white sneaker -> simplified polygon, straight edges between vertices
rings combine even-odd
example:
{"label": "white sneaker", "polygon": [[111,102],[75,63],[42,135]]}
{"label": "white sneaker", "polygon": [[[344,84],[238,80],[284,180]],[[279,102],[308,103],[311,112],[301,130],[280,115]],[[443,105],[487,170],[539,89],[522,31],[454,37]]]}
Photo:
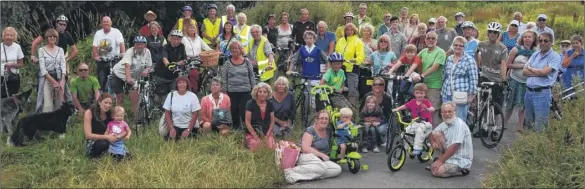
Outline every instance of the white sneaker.
{"label": "white sneaker", "polygon": [[378,148],[379,147],[374,147],[373,150],[374,153],[379,153],[380,152]]}
{"label": "white sneaker", "polygon": [[367,148],[363,148],[362,151],[362,153],[368,153],[368,149]]}
{"label": "white sneaker", "polygon": [[382,143],[381,145],[382,147],[386,147],[387,143]]}

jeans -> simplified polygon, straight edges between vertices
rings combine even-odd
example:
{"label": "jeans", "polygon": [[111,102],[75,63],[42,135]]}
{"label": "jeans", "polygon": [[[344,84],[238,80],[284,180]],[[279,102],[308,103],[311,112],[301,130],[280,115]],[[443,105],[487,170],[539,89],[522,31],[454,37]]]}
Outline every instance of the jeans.
{"label": "jeans", "polygon": [[537,132],[543,132],[548,125],[549,116],[550,112],[550,107],[552,99],[551,89],[545,89],[539,92],[526,91],[525,98],[525,124],[527,128],[532,129]]}
{"label": "jeans", "polygon": [[[467,118],[469,108],[469,104],[458,104],[456,107],[456,116],[463,120],[465,123]],[[449,101],[452,101],[452,97],[453,96],[447,95],[442,98],[442,102],[445,103]]]}
{"label": "jeans", "polygon": [[386,134],[388,128],[388,124],[387,123],[385,124],[380,124],[380,125],[376,127],[372,126],[368,127],[363,127],[362,134],[362,139],[364,142],[363,148],[371,149],[375,147],[379,144],[385,142]]}

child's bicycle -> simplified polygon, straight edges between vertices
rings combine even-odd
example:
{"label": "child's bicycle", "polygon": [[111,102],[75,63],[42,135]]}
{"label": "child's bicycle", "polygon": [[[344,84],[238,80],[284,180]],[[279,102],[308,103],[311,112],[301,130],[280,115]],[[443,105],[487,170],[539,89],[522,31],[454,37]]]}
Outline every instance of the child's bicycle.
{"label": "child's bicycle", "polygon": [[[413,134],[407,133],[405,129],[414,122],[421,121],[419,118],[412,119],[412,122],[408,123],[403,121],[402,115],[398,112],[394,112],[396,116],[392,116],[392,119],[396,119],[402,126],[400,130],[398,135],[399,137],[395,145],[388,155],[387,160],[388,168],[394,172],[400,170],[404,164],[406,160],[406,155],[407,153],[412,160],[416,156],[412,153],[413,149],[414,139],[415,135]],[[421,154],[417,155],[418,160],[423,163],[428,161],[432,159],[433,155],[433,150],[429,142],[427,137],[423,143],[423,149]],[[406,149],[405,143],[408,144],[408,149]]]}
{"label": "child's bicycle", "polygon": [[[330,141],[332,149],[329,155],[331,161],[337,162],[342,158],[338,157],[340,150],[339,146],[337,144],[337,136],[335,133],[335,125],[339,118],[340,114],[338,108],[333,108],[328,96],[333,93],[334,89],[327,85],[320,85],[314,87],[310,90],[311,95],[315,95],[319,94],[318,97],[324,104],[325,110],[331,115],[330,124],[332,128],[331,138]],[[360,158],[361,160],[361,155],[358,151],[360,145],[358,141],[361,137],[359,131],[361,126],[355,125],[350,125],[349,129],[351,136],[348,143],[346,143],[347,146],[345,158],[347,159],[348,167],[351,173],[355,174],[358,173],[361,167]],[[367,170],[367,166],[364,164],[364,170]]]}

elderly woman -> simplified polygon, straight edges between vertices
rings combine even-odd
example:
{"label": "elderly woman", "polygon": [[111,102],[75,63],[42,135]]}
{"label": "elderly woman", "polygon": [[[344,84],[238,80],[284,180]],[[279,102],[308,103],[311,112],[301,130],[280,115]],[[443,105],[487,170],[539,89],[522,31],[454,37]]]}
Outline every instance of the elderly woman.
{"label": "elderly woman", "polygon": [[251,93],[252,99],[247,102],[245,116],[245,122],[246,126],[245,135],[246,142],[249,148],[253,151],[257,150],[261,141],[261,140],[265,140],[269,148],[272,148],[274,145],[273,130],[275,122],[274,108],[272,104],[268,99],[272,97],[272,90],[271,86],[266,83],[262,82],[257,84],[254,88]]}
{"label": "elderly woman", "polygon": [[306,129],[303,134],[301,140],[301,148],[302,152],[299,157],[297,162],[296,167],[284,170],[285,180],[291,184],[301,180],[310,180],[331,178],[339,175],[342,171],[341,166],[329,160],[329,155],[331,148],[331,143],[330,143],[332,131],[329,125],[330,116],[328,112],[324,110],[317,113],[314,125]]}
{"label": "elderly woman", "polygon": [[[212,51],[213,49],[208,46],[202,39],[198,34],[198,29],[196,25],[191,24],[187,24],[184,28],[183,33],[187,34],[182,38],[181,43],[185,46],[185,50],[187,58],[188,59],[199,57],[200,53],[203,51]],[[198,87],[199,71],[196,69],[191,69],[189,73],[189,80],[191,83],[193,93],[197,93],[199,86]]]}
{"label": "elderly woman", "polygon": [[[360,110],[365,106],[367,97],[372,96],[376,97],[376,102],[381,108],[385,118],[390,118],[392,111],[392,99],[389,94],[385,93],[385,80],[380,77],[375,77],[372,86],[372,91],[364,95],[362,99]],[[381,146],[386,146],[385,142],[388,126],[387,124],[381,125],[377,127],[377,138],[378,144],[381,144]]]}
{"label": "elderly woman", "polygon": [[243,57],[244,49],[239,41],[233,41],[228,45],[231,52],[231,58],[227,60],[220,70],[222,92],[226,92],[232,101],[230,109],[231,110],[233,129],[239,130],[241,127],[241,120],[244,120],[245,110],[245,105],[251,98],[250,93],[256,84],[255,76],[254,74],[252,65],[249,60]]}
{"label": "elderly woman", "polygon": [[372,72],[376,75],[384,71],[385,68],[389,68],[396,63],[397,59],[398,59],[395,54],[391,50],[391,41],[389,36],[387,35],[383,35],[379,38],[378,42],[377,47],[378,50],[374,52],[369,56],[368,56],[364,64],[372,65]]}
{"label": "elderly woman", "polygon": [[356,65],[361,65],[365,59],[365,50],[363,42],[358,38],[357,33],[357,27],[351,23],[347,23],[344,30],[345,35],[343,38],[339,38],[336,45],[335,51],[343,55],[345,61],[343,64],[346,69],[344,70],[346,75],[347,80],[348,94],[348,99],[356,108],[359,95],[358,88],[359,74],[359,70]]}
{"label": "elderly woman", "polygon": [[229,96],[225,94],[221,93],[221,79],[218,77],[214,77],[211,82],[211,94],[208,95],[202,98],[201,103],[201,119],[202,131],[206,133],[213,131],[219,132],[220,134],[225,136],[229,134],[230,130],[229,126],[232,120],[226,120],[229,118],[231,103]]}
{"label": "elderly woman", "polygon": [[281,24],[277,27],[278,31],[277,43],[277,47],[283,48],[287,48],[288,42],[292,40],[291,35],[292,35],[293,25],[290,24],[288,19],[290,15],[286,12],[282,12],[281,15]]}
{"label": "elderly woman", "polygon": [[1,66],[0,73],[1,77],[0,82],[1,99],[7,97],[17,93],[20,89],[20,83],[19,68],[22,68],[24,66],[23,61],[24,55],[20,45],[16,43],[18,35],[15,29],[11,27],[6,27],[2,32],[2,42],[0,48],[1,53],[0,57],[0,61]]}
{"label": "elderly woman", "polygon": [[412,36],[412,37],[409,41],[409,43],[415,45],[417,48],[417,53],[418,53],[425,48],[426,48],[426,42],[425,42],[427,30],[427,25],[424,23],[419,23],[417,27],[417,32],[418,32],[416,36]]}
{"label": "elderly woman", "polygon": [[564,53],[562,64],[563,68],[567,68],[565,72],[562,77],[563,83],[565,88],[573,87],[572,83],[572,79],[574,76],[579,77],[582,81],[584,78],[584,59],[585,51],[583,48],[583,38],[578,35],[574,35],[571,39],[572,48]]}
{"label": "elderly woman", "polygon": [[[86,147],[87,147],[86,155],[90,158],[97,158],[103,156],[108,151],[110,144],[115,142],[121,139],[114,135],[109,135],[105,134],[107,128],[107,124],[112,121],[111,108],[113,101],[113,97],[109,94],[105,93],[100,96],[97,100],[95,104],[89,109],[85,111],[83,119],[84,119],[83,123],[84,135],[87,143]],[[124,140],[128,140],[132,134],[130,133],[124,137]],[[123,157],[131,157],[128,153]]]}
{"label": "elderly woman", "polygon": [[377,50],[376,44],[377,46],[377,40],[375,39],[373,39],[373,34],[374,28],[372,25],[368,24],[365,24],[360,27],[360,35],[362,36],[361,41],[363,42],[365,51],[365,56],[368,57],[369,57],[371,53]]}
{"label": "elderly woman", "polygon": [[403,32],[409,42],[413,37],[417,36],[419,23],[420,22],[419,15],[417,14],[412,14],[409,19],[409,24],[404,27]]}
{"label": "elderly woman", "polygon": [[289,91],[289,80],[285,77],[280,77],[276,79],[273,85],[274,91],[272,98],[269,100],[272,104],[274,108],[275,122],[273,132],[277,137],[281,137],[287,135],[291,130],[293,126],[291,121],[295,120],[296,103],[294,97],[294,93],[291,91]]}
{"label": "elderly woman", "polygon": [[223,31],[217,39],[217,44],[216,50],[222,53],[224,58],[225,59],[221,61],[223,61],[232,55],[228,47],[229,43],[233,41],[239,41],[240,39],[238,35],[234,33],[234,27],[232,23],[230,22],[226,22],[223,27]]}
{"label": "elderly woman", "polygon": [[467,98],[467,102],[459,102],[456,107],[457,116],[464,121],[466,122],[469,103],[472,102],[477,92],[478,76],[478,71],[475,59],[468,54],[464,52],[464,47],[467,42],[465,38],[459,36],[454,38],[452,45],[455,53],[447,58],[443,75],[443,82],[441,94],[443,103],[451,101],[456,102],[454,98]]}
{"label": "elderly woman", "polygon": [[65,75],[66,77],[66,67],[65,54],[63,49],[57,46],[58,38],[59,35],[57,31],[53,29],[49,29],[45,34],[45,39],[47,39],[47,45],[41,48],[38,53],[40,71],[39,74],[39,87],[36,108],[37,112],[51,112],[59,108],[64,100],[64,95],[66,88]]}
{"label": "elderly woman", "polygon": [[188,78],[184,76],[181,76],[176,79],[176,91],[172,91],[167,97],[163,105],[165,111],[164,118],[169,131],[164,140],[174,139],[177,140],[195,135],[197,131],[193,129],[197,120],[199,111],[201,108],[197,95],[190,91],[190,87]]}
{"label": "elderly woman", "polygon": [[520,35],[518,31],[519,31],[519,22],[516,20],[512,20],[508,26],[508,30],[507,31],[502,33],[503,34],[499,36],[499,40],[497,41],[501,41],[507,48],[509,52],[510,51],[516,46]]}
{"label": "elderly woman", "polygon": [[155,64],[162,61],[163,47],[167,42],[164,36],[161,36],[162,32],[161,28],[158,22],[154,21],[150,23],[149,22],[150,28],[150,34],[146,35],[147,43],[147,47],[149,50],[151,54],[151,58],[153,62]]}
{"label": "elderly woman", "polygon": [[239,37],[243,48],[247,47],[248,43],[248,41],[252,39],[252,37],[250,31],[250,26],[246,24],[247,20],[247,17],[245,13],[242,12],[237,15],[237,24],[234,28],[234,33],[236,33]]}

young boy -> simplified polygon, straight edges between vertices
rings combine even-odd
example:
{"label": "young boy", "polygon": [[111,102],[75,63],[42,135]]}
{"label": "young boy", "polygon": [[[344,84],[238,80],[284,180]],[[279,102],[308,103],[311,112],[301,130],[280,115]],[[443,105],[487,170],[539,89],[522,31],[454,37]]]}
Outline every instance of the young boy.
{"label": "young boy", "polygon": [[[393,65],[389,72],[389,73],[393,73],[397,71],[397,73],[402,74],[407,68],[408,70],[404,76],[407,77],[413,78],[414,81],[420,81],[420,75],[416,72],[422,72],[422,68],[421,64],[422,60],[417,55],[417,49],[415,45],[414,44],[410,44],[405,47],[405,51],[404,53],[399,59],[397,63]],[[400,67],[405,64],[408,65],[404,68]]]}
{"label": "young boy", "polygon": [[[331,67],[326,71],[321,80],[320,85],[326,85],[331,86],[337,93],[341,94],[343,89],[343,85],[346,79],[344,71],[341,69],[344,60],[342,55],[335,52],[330,55],[328,59],[331,65]],[[342,105],[346,103],[340,101],[348,101],[343,99],[342,95],[330,95],[330,101],[335,105],[342,108],[348,106]],[[316,112],[318,112],[324,108],[325,108],[317,96],[316,103]]]}
{"label": "young boy", "polygon": [[347,145],[346,144],[349,140],[351,136],[349,129],[349,126],[353,124],[351,120],[353,113],[351,109],[347,108],[342,108],[339,110],[340,114],[340,118],[338,122],[336,124],[336,128],[337,142],[340,148],[340,152],[339,157],[342,159],[338,162],[341,163],[347,163],[347,161],[345,158],[345,154],[347,149]]}
{"label": "young boy", "polygon": [[430,134],[432,127],[432,116],[431,112],[435,110],[430,102],[426,97],[426,93],[428,89],[424,83],[419,83],[415,85],[414,90],[415,99],[411,100],[405,104],[393,110],[393,112],[409,109],[410,112],[413,119],[418,117],[422,122],[415,122],[411,125],[406,128],[406,132],[411,133],[415,133],[414,145],[414,149],[413,154],[416,155],[420,154],[423,148],[422,147],[425,138]]}

